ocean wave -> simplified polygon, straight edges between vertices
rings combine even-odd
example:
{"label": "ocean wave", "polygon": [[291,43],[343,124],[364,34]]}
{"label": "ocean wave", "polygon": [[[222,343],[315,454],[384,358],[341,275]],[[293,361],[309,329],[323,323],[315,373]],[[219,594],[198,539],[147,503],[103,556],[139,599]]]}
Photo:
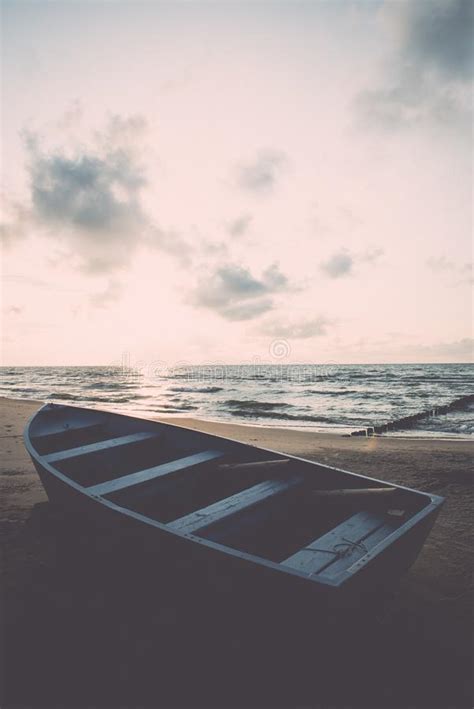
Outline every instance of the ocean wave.
{"label": "ocean wave", "polygon": [[305,414],[289,414],[282,412],[263,410],[258,412],[252,411],[239,410],[230,412],[233,416],[238,416],[246,418],[263,418],[273,420],[283,420],[285,421],[323,423],[340,424],[341,422],[340,418],[336,418],[324,416]]}
{"label": "ocean wave", "polygon": [[183,393],[207,393],[205,394],[217,393],[223,391],[223,387],[214,386],[202,387],[184,387],[170,387],[169,390],[170,392]]}
{"label": "ocean wave", "polygon": [[348,390],[341,389],[331,390],[326,390],[322,389],[320,390],[308,390],[307,392],[308,394],[325,395],[334,396],[357,395],[361,395],[360,390],[354,390],[356,389]]}
{"label": "ocean wave", "polygon": [[160,404],[161,408],[165,410],[179,410],[183,411],[190,410],[196,410],[198,407],[194,405],[190,404]]}
{"label": "ocean wave", "polygon": [[294,405],[283,402],[269,402],[253,400],[240,400],[230,399],[222,403],[224,406],[237,409],[249,410],[250,409],[266,411],[282,408],[290,408]]}
{"label": "ocean wave", "polygon": [[77,402],[90,402],[99,404],[120,403],[128,403],[131,397],[127,396],[99,396],[87,395],[80,393],[73,394],[69,392],[51,392],[41,398],[48,400],[55,400]]}
{"label": "ocean wave", "polygon": [[16,386],[10,388],[10,391],[18,393],[26,393],[30,394],[31,393],[40,393],[40,389],[36,387],[33,388],[29,387]]}
{"label": "ocean wave", "polygon": [[115,390],[132,389],[137,387],[133,384],[128,384],[121,382],[92,382],[83,386],[83,388],[91,390],[106,390],[111,389]]}
{"label": "ocean wave", "polygon": [[49,392],[45,397],[46,399],[51,400],[67,400],[76,401],[82,399],[86,401],[94,401],[96,397],[90,397],[82,395],[75,395],[68,392],[60,393],[62,392]]}
{"label": "ocean wave", "polygon": [[191,405],[186,405],[178,407],[174,407],[169,405],[163,405],[160,407],[154,408],[153,411],[159,413],[163,413],[167,414],[172,413],[184,413],[192,410],[196,410],[198,407]]}
{"label": "ocean wave", "polygon": [[[62,403],[137,412],[144,415],[156,413],[182,415],[198,410],[203,417],[222,418],[271,425],[272,421],[315,428],[363,427],[415,417],[420,411],[429,410],[430,417],[415,424],[415,430],[460,431],[473,430],[473,400],[464,394],[473,388],[473,367],[466,365],[410,365],[364,366],[330,365],[268,365],[264,366],[187,367],[147,381],[141,372],[127,372],[111,367],[68,367],[0,368],[3,379],[0,390],[4,396],[28,399],[55,400]],[[434,409],[453,408],[453,400],[457,402],[449,415],[432,415]]]}

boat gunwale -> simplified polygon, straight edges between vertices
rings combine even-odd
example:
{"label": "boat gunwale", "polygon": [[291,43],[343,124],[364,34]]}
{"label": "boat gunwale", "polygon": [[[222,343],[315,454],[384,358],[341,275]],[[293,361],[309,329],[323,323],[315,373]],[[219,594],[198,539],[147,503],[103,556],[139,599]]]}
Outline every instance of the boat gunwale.
{"label": "boat gunwale", "polygon": [[[88,492],[87,488],[77,483],[47,462],[35,449],[31,440],[30,431],[31,423],[49,407],[68,409],[84,412],[99,412],[115,417],[127,418],[166,427],[190,431],[211,438],[224,441],[309,464],[357,478],[387,485],[386,481],[289,454],[243,442],[217,434],[211,434],[177,424],[110,411],[49,402],[44,404],[27,420],[24,431],[24,443],[30,456],[50,474],[90,500],[103,505],[111,510],[136,520],[193,544],[199,544],[224,554],[303,579],[326,587],[341,588],[347,580],[354,577],[366,566],[397,540],[441,508],[444,502],[444,497],[429,492],[425,492],[394,483],[389,484],[394,487],[429,499],[429,503],[382,540],[366,554],[344,570],[332,578],[324,577],[324,572],[320,575],[312,575],[287,566],[283,562],[279,563],[191,534],[173,530],[168,525],[116,504],[104,497]],[[357,566],[356,572],[350,570],[353,566]]]}

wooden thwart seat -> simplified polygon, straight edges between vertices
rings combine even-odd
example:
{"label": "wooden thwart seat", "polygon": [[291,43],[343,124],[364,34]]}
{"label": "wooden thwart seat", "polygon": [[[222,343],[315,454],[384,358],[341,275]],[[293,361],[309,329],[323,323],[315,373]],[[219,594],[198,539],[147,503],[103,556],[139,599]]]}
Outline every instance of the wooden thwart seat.
{"label": "wooden thwart seat", "polygon": [[397,491],[395,487],[374,487],[372,488],[357,488],[341,489],[319,490],[312,490],[312,500],[315,502],[321,502],[325,505],[332,504],[347,503],[351,503],[362,506],[365,504],[373,504],[371,505],[385,504],[387,500],[393,497]]}
{"label": "wooden thwart seat", "polygon": [[89,430],[93,430],[104,425],[106,418],[101,416],[100,418],[92,419],[80,420],[67,425],[66,427],[59,422],[45,430],[34,434],[32,437],[37,441],[44,440],[51,436],[57,436],[63,434],[67,434],[75,432],[85,432]]}
{"label": "wooden thwart seat", "polygon": [[120,446],[127,445],[157,437],[156,432],[138,432],[136,433],[108,439],[90,444],[58,451],[45,456],[44,459],[46,462],[51,463],[81,456],[88,455]]}
{"label": "wooden thwart seat", "polygon": [[127,488],[141,484],[161,477],[168,476],[179,471],[222,457],[225,454],[221,451],[210,450],[204,451],[149,468],[132,473],[109,481],[88,487],[87,491],[93,495],[102,496]]}
{"label": "wooden thwart seat", "polygon": [[219,470],[237,472],[244,472],[256,470],[261,470],[265,469],[266,471],[274,469],[280,469],[285,466],[290,462],[289,459],[276,459],[272,460],[253,461],[240,463],[224,463],[217,466]]}
{"label": "wooden thwart seat", "polygon": [[346,569],[367,553],[377,544],[395,530],[401,521],[386,515],[367,511],[364,511],[354,515],[323,536],[317,539],[282,562],[283,565],[296,569],[309,575],[313,575],[324,572],[332,576]]}
{"label": "wooden thwart seat", "polygon": [[171,530],[188,534],[192,534],[201,529],[250,507],[260,503],[293,487],[300,483],[302,478],[298,476],[288,480],[268,480],[253,486],[233,495],[176,520],[167,525]]}

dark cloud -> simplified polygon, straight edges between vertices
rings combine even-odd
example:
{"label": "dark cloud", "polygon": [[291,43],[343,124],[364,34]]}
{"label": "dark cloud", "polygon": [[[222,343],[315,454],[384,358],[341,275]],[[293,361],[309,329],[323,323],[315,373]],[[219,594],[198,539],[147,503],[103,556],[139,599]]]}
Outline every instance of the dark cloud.
{"label": "dark cloud", "polygon": [[68,244],[79,258],[84,270],[92,272],[105,272],[124,265],[143,237],[149,223],[140,203],[140,193],[146,182],[141,169],[132,153],[118,147],[102,153],[91,149],[83,151],[72,156],[61,150],[51,153],[44,153],[34,145],[30,150],[30,176],[32,211],[32,218],[35,223]]}
{"label": "dark cloud", "polygon": [[325,274],[331,278],[337,278],[349,275],[352,271],[354,263],[354,258],[346,250],[333,255],[326,261],[321,264],[321,268]]}
{"label": "dark cloud", "polygon": [[39,219],[54,225],[65,226],[81,230],[84,236],[101,234],[103,238],[115,238],[118,229],[120,234],[130,231],[130,227],[141,226],[145,220],[137,198],[139,191],[145,183],[141,172],[126,153],[116,152],[101,157],[91,154],[83,154],[73,158],[66,157],[62,154],[45,155],[35,154],[31,167],[31,191],[34,210]]}
{"label": "dark cloud", "polygon": [[409,59],[425,68],[430,68],[454,79],[464,79],[472,77],[473,71],[473,39],[474,3],[470,0],[430,0],[430,2],[411,2],[405,29],[404,47]]}
{"label": "dark cloud", "polygon": [[251,224],[252,220],[252,216],[249,214],[243,214],[231,222],[228,227],[228,231],[231,236],[235,237],[239,237],[244,235],[248,230]]}
{"label": "dark cloud", "polygon": [[331,323],[331,321],[322,316],[309,319],[286,323],[280,322],[275,322],[267,323],[262,329],[263,333],[277,338],[294,339],[307,339],[326,335],[328,327]]}
{"label": "dark cloud", "polygon": [[261,278],[254,277],[248,269],[238,265],[230,264],[217,267],[207,278],[201,280],[194,292],[192,300],[194,305],[213,310],[228,320],[247,320],[252,319],[272,309],[274,305],[271,295],[289,289],[288,280],[275,264],[271,266],[263,272]]}
{"label": "dark cloud", "polygon": [[139,158],[138,140],[145,127],[142,117],[123,118],[119,116],[112,116],[105,131],[95,134],[95,142],[87,147],[79,147],[72,151],[62,147],[49,152],[42,148],[40,137],[30,134],[25,134],[25,144],[29,158],[28,164],[31,204],[3,227],[4,236],[11,241],[29,233],[46,233],[66,247],[66,251],[78,260],[82,269],[90,273],[107,273],[126,266],[138,247],[144,244],[161,249],[183,260],[189,251],[178,234],[164,230],[153,223],[142,204],[142,193],[148,182]]}
{"label": "dark cloud", "polygon": [[248,164],[241,165],[238,171],[238,182],[241,188],[256,193],[268,193],[273,189],[277,180],[287,165],[287,158],[283,153],[272,150],[266,150],[259,153],[254,161]]}
{"label": "dark cloud", "polygon": [[473,48],[472,35],[474,3],[470,0],[431,0],[427,2],[386,3],[388,19],[397,29],[400,43],[394,50],[383,80],[379,86],[361,93],[356,101],[359,115],[373,126],[394,129],[430,120],[437,124],[449,127],[455,132],[471,130],[471,93],[469,83],[473,75]]}

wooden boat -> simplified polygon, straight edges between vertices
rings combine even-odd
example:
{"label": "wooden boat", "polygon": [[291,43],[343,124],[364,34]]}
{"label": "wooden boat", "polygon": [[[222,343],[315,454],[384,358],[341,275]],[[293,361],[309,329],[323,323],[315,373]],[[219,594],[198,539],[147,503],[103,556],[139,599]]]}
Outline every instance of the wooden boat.
{"label": "wooden boat", "polygon": [[220,568],[270,582],[272,590],[281,584],[334,598],[347,591],[375,590],[389,583],[411,565],[418,554],[443,502],[442,498],[325,465],[173,425],[101,411],[47,403],[30,419],[25,431],[25,443],[50,500],[80,512],[85,525],[93,517],[105,520],[112,533],[115,524],[156,544],[158,549],[169,543],[181,558],[215,559]]}

